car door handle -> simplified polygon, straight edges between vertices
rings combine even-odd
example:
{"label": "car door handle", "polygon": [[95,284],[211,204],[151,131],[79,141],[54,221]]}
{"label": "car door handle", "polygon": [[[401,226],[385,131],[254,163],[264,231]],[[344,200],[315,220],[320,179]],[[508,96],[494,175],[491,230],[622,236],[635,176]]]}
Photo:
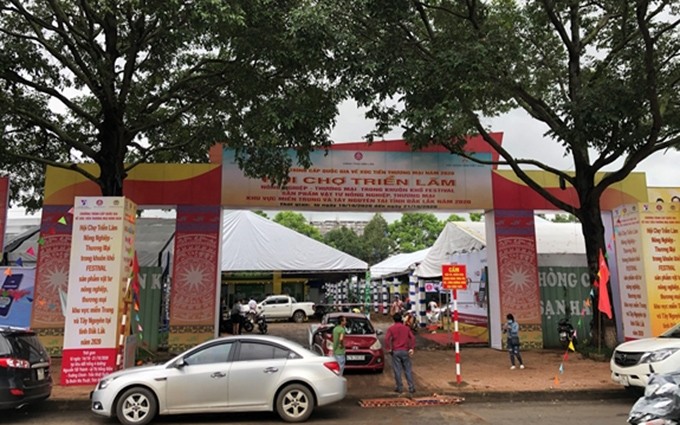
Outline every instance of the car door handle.
{"label": "car door handle", "polygon": [[268,367],[263,370],[263,372],[269,374],[269,373],[273,373],[278,372],[279,369],[275,367]]}
{"label": "car door handle", "polygon": [[214,372],[216,373],[210,374],[211,378],[222,378],[226,376],[226,374],[222,372]]}

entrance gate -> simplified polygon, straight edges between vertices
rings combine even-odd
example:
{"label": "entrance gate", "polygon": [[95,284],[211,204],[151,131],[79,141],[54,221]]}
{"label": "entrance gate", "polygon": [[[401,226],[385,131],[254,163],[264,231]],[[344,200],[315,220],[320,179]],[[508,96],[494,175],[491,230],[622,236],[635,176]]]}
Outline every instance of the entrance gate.
{"label": "entrance gate", "polygon": [[[555,208],[509,172],[456,157],[437,146],[413,153],[405,141],[335,144],[326,157],[322,152],[312,154],[313,167],[307,170],[293,167],[289,186],[284,190],[272,187],[267,181],[246,178],[234,163],[232,152],[219,146],[211,151],[211,164],[143,164],[132,169],[124,184],[124,195],[141,207],[177,208],[170,319],[169,349],[175,351],[216,336],[220,287],[221,208],[348,211],[485,210],[488,255],[491,347],[500,348],[502,344],[501,325],[506,314],[511,312],[523,326],[523,344],[542,345],[539,285],[533,211]],[[99,196],[98,186],[81,175],[70,170],[48,167],[41,230],[44,243],[39,250],[32,325],[52,351],[62,350],[64,318],[59,306],[59,291],[66,289],[71,238],[70,222],[64,226],[53,225],[68,213],[76,196]],[[609,211],[620,205],[647,200],[645,174],[633,173],[624,181],[607,189],[602,198],[602,211]],[[540,171],[529,173],[557,198],[573,203],[577,199],[572,187],[562,190],[556,177]],[[479,137],[471,137],[467,146],[478,158],[493,161],[499,158]],[[605,212],[605,218],[611,228],[611,215]],[[500,144],[503,134],[497,133],[493,135]]]}

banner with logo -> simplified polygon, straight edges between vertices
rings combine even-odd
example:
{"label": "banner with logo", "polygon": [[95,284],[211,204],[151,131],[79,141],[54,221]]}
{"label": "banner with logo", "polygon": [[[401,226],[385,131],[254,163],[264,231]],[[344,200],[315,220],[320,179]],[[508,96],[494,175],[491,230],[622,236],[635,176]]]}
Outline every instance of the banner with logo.
{"label": "banner with logo", "polygon": [[121,367],[124,336],[129,333],[129,320],[126,302],[134,252],[136,205],[123,197],[76,197],[73,216],[70,268],[65,309],[64,344],[61,381],[61,385],[94,385],[103,376]]}

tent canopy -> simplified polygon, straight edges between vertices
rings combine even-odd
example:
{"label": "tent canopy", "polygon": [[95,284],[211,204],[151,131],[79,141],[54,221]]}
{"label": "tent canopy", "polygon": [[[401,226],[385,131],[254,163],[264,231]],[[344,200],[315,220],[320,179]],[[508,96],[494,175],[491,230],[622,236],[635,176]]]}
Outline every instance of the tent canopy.
{"label": "tent canopy", "polygon": [[406,274],[418,265],[427,255],[431,248],[428,248],[410,253],[405,253],[397,254],[386,259],[381,262],[377,263],[370,268],[371,276],[372,280],[382,279],[394,276]]}
{"label": "tent canopy", "polygon": [[221,271],[294,271],[365,272],[369,265],[365,262],[249,211],[234,211],[224,214],[223,225],[221,267]]}
{"label": "tent canopy", "polygon": [[[442,232],[437,239],[426,257],[415,270],[414,275],[425,278],[441,276],[441,265],[450,263],[452,254],[481,250],[486,247],[486,241],[485,222],[448,222]],[[535,229],[537,245],[537,253],[541,255],[548,254],[585,254],[585,245],[580,223],[554,223],[535,216]]]}

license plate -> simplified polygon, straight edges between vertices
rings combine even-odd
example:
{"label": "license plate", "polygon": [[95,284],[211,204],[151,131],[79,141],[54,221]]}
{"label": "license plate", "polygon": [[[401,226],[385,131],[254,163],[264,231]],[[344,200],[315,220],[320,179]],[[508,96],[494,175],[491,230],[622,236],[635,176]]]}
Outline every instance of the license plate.
{"label": "license plate", "polygon": [[40,368],[38,369],[36,369],[37,375],[37,380],[44,380],[45,378],[45,373],[44,369]]}
{"label": "license plate", "polygon": [[361,361],[365,359],[365,356],[363,355],[347,355],[347,360],[350,361]]}

